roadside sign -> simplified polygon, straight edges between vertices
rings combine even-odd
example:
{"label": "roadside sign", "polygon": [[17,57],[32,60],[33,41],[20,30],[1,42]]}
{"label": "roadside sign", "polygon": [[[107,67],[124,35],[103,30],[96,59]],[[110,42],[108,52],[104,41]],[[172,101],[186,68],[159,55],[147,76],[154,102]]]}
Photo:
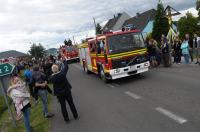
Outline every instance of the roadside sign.
{"label": "roadside sign", "polygon": [[15,66],[11,64],[7,63],[3,63],[5,64],[0,64],[0,77],[11,74],[13,71]]}
{"label": "roadside sign", "polygon": [[5,102],[8,108],[10,115],[12,118],[12,122],[14,127],[16,127],[16,123],[15,121],[14,114],[13,114],[9,104],[8,102],[8,98],[6,92],[6,88],[7,90],[6,85],[7,87],[6,82],[8,82],[8,78],[9,79],[7,75],[11,74],[13,71],[15,66],[11,64],[7,63],[3,63],[5,64],[0,64],[0,81],[2,88],[1,87],[2,91],[2,92],[4,96]]}

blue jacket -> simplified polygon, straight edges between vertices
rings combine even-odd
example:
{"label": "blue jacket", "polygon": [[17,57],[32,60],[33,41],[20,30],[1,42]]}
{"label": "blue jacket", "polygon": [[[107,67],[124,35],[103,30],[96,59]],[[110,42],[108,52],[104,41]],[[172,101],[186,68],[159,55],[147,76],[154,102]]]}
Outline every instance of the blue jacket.
{"label": "blue jacket", "polygon": [[181,46],[182,52],[182,54],[189,54],[189,46],[188,41],[184,41]]}
{"label": "blue jacket", "polygon": [[33,75],[32,71],[31,71],[28,69],[24,71],[24,76],[27,83],[30,84],[32,83],[32,75]]}

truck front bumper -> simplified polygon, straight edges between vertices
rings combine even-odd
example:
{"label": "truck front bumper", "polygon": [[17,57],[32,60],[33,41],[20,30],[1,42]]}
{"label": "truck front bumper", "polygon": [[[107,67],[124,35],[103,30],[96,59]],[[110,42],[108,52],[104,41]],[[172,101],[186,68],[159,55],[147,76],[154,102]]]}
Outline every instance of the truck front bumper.
{"label": "truck front bumper", "polygon": [[141,63],[136,65],[124,67],[123,68],[113,69],[109,71],[109,73],[111,77],[111,79],[114,79],[112,80],[116,79],[126,77],[133,75],[139,74],[145,72],[149,70],[149,69],[150,64],[148,60],[147,62]]}

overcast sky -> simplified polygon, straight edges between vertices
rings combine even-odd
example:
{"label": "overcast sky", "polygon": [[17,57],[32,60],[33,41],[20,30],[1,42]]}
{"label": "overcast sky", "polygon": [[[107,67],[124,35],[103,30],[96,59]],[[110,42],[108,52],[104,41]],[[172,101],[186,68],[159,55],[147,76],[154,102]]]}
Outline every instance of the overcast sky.
{"label": "overcast sky", "polygon": [[[124,11],[128,13],[130,16],[134,16],[137,12],[142,12],[156,7],[158,0],[0,0],[0,51],[12,50],[16,50],[24,52],[27,52],[32,42],[41,43],[47,48],[56,47],[63,42],[65,38],[71,38],[74,34],[76,41],[77,41],[84,37],[93,35],[94,33],[93,29],[94,27],[92,18],[95,17],[97,22],[103,23],[108,19],[113,17],[113,14]],[[189,10],[195,13],[195,0],[163,0],[163,4],[166,6],[168,4],[180,11]]]}

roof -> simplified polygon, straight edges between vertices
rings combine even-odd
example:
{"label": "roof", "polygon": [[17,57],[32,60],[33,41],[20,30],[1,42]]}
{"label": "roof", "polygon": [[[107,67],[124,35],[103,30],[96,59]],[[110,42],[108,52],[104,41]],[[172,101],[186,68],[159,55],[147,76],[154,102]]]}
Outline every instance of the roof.
{"label": "roof", "polygon": [[28,56],[27,54],[14,50],[8,50],[10,51],[0,52],[0,59],[3,59],[11,57],[16,58]]}
{"label": "roof", "polygon": [[115,25],[119,19],[122,15],[120,12],[117,16],[114,16],[114,18],[110,19],[109,20],[103,28],[103,31],[108,31],[112,30]]}
{"label": "roof", "polygon": [[125,21],[125,24],[124,22],[123,26],[132,25],[136,27],[138,29],[142,31],[146,26],[150,20],[151,21],[154,20],[156,15],[156,11],[155,9],[151,9],[142,13],[138,13],[137,16],[135,16]]}

